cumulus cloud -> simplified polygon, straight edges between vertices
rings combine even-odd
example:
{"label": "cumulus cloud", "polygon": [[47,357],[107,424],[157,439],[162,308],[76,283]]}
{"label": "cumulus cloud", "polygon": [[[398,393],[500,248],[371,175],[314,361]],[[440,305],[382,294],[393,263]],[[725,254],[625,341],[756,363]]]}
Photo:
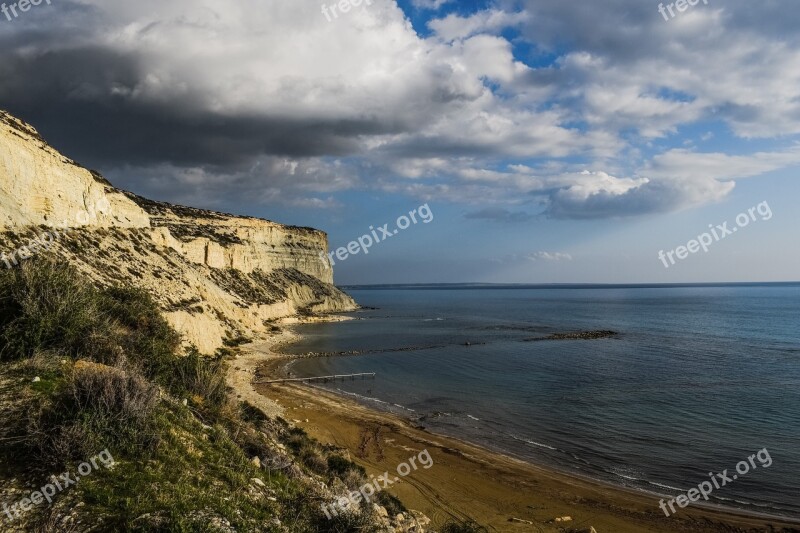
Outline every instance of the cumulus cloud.
{"label": "cumulus cloud", "polygon": [[446,41],[464,38],[481,33],[496,33],[505,29],[518,26],[527,21],[529,17],[526,11],[516,12],[509,12],[498,9],[488,9],[466,17],[452,13],[443,18],[433,20],[428,23],[429,28],[440,38]]}
{"label": "cumulus cloud", "polygon": [[643,178],[617,178],[601,173],[584,174],[588,179],[556,191],[550,194],[550,202],[545,213],[555,218],[588,219],[611,218],[674,211],[719,201],[732,191],[735,185],[733,182],[723,182],[711,179],[685,180],[659,180]]}
{"label": "cumulus cloud", "polygon": [[[358,189],[483,206],[466,216],[510,222],[526,221],[529,215],[518,206],[527,203],[556,218],[603,218],[679,210],[725,199],[738,180],[798,164],[800,150],[790,142],[800,131],[800,12],[791,0],[776,0],[757,9],[744,0],[700,6],[665,24],[655,6],[635,0],[613,0],[576,6],[566,2],[498,0],[486,9],[448,13],[429,21],[430,37],[420,36],[394,0],[363,5],[330,23],[314,3],[273,0],[141,0],[64,0],[4,27],[0,42],[5,53],[0,65],[0,105],[34,123],[60,149],[83,162],[107,171],[123,185],[161,198],[199,202],[247,200],[312,208],[337,208],[337,194]],[[718,123],[745,145],[749,139],[779,140],[770,148],[732,153],[701,153],[682,147],[681,129],[704,121]],[[443,0],[413,0],[416,8],[448,10],[450,2]],[[520,34],[513,41],[504,36],[510,27]]]}
{"label": "cumulus cloud", "polygon": [[[402,166],[404,160],[475,154],[565,155],[592,143],[580,132],[562,126],[557,112],[520,111],[497,97],[489,83],[510,83],[528,69],[512,56],[508,41],[483,34],[449,45],[419,38],[394,2],[375,2],[329,23],[315,5],[280,1],[177,0],[168,4],[147,0],[134,5],[120,0],[63,1],[60,8],[83,16],[37,19],[38,26],[19,25],[0,38],[7,56],[0,64],[0,103],[38,126],[58,147],[78,159],[109,170],[126,185],[148,183],[148,175],[157,174],[179,194],[186,174],[200,175],[194,182],[200,191],[212,191],[223,178],[301,191],[315,177],[301,172],[288,182],[275,172],[251,172],[247,170],[267,158],[314,161],[321,177],[328,176],[328,165],[351,165],[350,174],[359,175],[363,166]],[[389,178],[379,170],[376,178]]]}
{"label": "cumulus cloud", "polygon": [[731,0],[722,5],[702,5],[666,23],[654,5],[633,0],[612,0],[585,4],[580,10],[567,3],[524,0],[522,4],[531,17],[523,28],[528,38],[546,50],[567,49],[556,66],[533,73],[533,80],[554,82],[574,88],[565,95],[595,124],[618,128],[636,128],[645,136],[659,136],[675,131],[679,125],[710,116],[727,122],[737,135],[744,137],[770,137],[800,133],[800,100],[798,92],[800,51],[800,34],[796,30],[800,15],[791,0],[780,0],[755,8],[747,0]]}

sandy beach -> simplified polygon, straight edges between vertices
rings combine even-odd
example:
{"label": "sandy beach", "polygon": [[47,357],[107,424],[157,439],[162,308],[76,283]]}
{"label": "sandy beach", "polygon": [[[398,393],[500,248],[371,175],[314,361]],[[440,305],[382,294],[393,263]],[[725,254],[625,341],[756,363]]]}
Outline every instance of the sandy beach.
{"label": "sandy beach", "polygon": [[495,531],[579,532],[639,532],[800,531],[798,523],[765,517],[748,516],[725,509],[690,507],[669,518],[658,508],[658,496],[632,491],[523,462],[461,441],[427,432],[396,416],[368,409],[354,402],[315,387],[293,384],[252,384],[255,378],[275,377],[292,358],[280,354],[280,347],[296,338],[294,333],[286,331],[264,342],[247,346],[234,364],[229,382],[240,398],[259,406],[272,416],[282,416],[324,443],[331,443],[349,450],[351,458],[377,477],[385,471],[394,473],[398,465],[425,448],[435,463],[430,469],[419,469],[386,489],[400,498],[409,508],[421,511],[438,527],[451,518],[462,519],[471,518]]}

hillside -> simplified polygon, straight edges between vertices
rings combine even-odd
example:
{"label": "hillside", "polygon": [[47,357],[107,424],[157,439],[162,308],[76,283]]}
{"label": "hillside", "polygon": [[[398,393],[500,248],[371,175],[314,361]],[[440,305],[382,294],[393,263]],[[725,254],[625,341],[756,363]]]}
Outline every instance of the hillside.
{"label": "hillside", "polygon": [[356,303],[333,285],[333,271],[319,256],[327,250],[327,235],[319,230],[282,225],[274,222],[151,201],[115,188],[96,171],[85,169],[49,146],[32,126],[0,110],[0,250],[20,262],[18,250],[46,232],[53,232],[51,248],[100,285],[129,285],[144,289],[153,296],[171,325],[189,342],[205,353],[212,353],[228,340],[267,332],[273,320],[297,315],[353,310]]}
{"label": "hillside", "polygon": [[313,440],[304,430],[278,416],[270,416],[228,386],[245,336],[275,338],[279,323],[308,319],[315,314],[356,308],[355,302],[332,284],[332,270],[319,259],[327,244],[324,232],[151,201],[114,188],[96,172],[86,170],[49,147],[31,126],[0,112],[0,277],[0,402],[4,415],[0,423],[0,531],[51,533],[126,532],[424,533],[422,515],[409,511],[386,490],[332,514],[326,507],[373,483],[344,449]]}

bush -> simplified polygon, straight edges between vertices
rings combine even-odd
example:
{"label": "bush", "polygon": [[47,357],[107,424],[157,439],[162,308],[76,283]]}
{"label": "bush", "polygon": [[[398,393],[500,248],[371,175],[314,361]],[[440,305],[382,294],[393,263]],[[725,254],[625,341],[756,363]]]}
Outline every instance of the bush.
{"label": "bush", "polygon": [[357,513],[350,511],[346,512],[338,511],[338,516],[332,516],[329,519],[318,506],[308,510],[312,513],[309,527],[305,531],[312,531],[318,533],[376,533],[383,530],[377,526],[368,512],[361,511]]}
{"label": "bush", "polygon": [[239,417],[245,422],[251,423],[257,426],[264,422],[268,421],[269,417],[259,408],[246,401],[242,401],[239,405],[240,409]]}
{"label": "bush", "polygon": [[[195,517],[223,516],[244,531],[251,522],[261,524],[276,514],[296,531],[362,532],[378,531],[369,512],[344,514],[329,521],[322,513],[318,491],[296,480],[301,475],[295,460],[312,473],[341,479],[346,487],[357,486],[364,471],[281,419],[270,419],[253,406],[236,402],[228,393],[225,380],[227,364],[224,357],[205,357],[194,349],[179,357],[180,338],[165,320],[153,299],[143,291],[119,288],[96,288],[71,265],[39,259],[0,273],[0,360],[23,362],[7,366],[20,387],[21,401],[6,413],[5,434],[20,436],[2,443],[13,459],[8,466],[24,465],[26,476],[34,463],[36,474],[50,472],[109,448],[120,461],[119,466],[105,476],[94,477],[72,492],[82,491],[84,507],[75,513],[83,519],[103,515],[109,530],[137,530],[137,517],[150,516],[154,521],[153,530],[193,531]],[[255,470],[248,457],[262,457],[269,469],[269,482],[279,502],[254,500],[252,477]],[[160,402],[160,386],[178,399],[187,398],[191,403],[191,411],[172,401]],[[293,457],[273,449],[276,439],[295,452]],[[216,424],[200,425],[198,415],[215,417]]]}
{"label": "bush", "polygon": [[99,289],[88,283],[74,267],[62,262],[40,260],[17,268],[0,272],[0,342],[0,359],[8,360],[30,358],[38,351],[48,351],[77,358],[83,358],[114,366],[133,366],[146,378],[165,387],[175,396],[201,397],[203,406],[218,410],[226,396],[225,376],[226,368],[222,358],[206,358],[193,349],[183,359],[176,356],[180,346],[180,337],[163,317],[158,306],[144,290],[114,287]]}
{"label": "bush", "polygon": [[149,294],[139,289],[111,287],[101,291],[102,311],[112,319],[116,336],[115,340],[130,361],[140,367],[145,376],[165,386],[175,367],[175,356],[180,346],[181,338],[163,317],[160,310]]}
{"label": "bush", "polygon": [[0,360],[12,360],[30,357],[38,350],[49,350],[72,356],[87,353],[95,354],[98,346],[102,346],[106,342],[97,342],[111,333],[109,321],[102,310],[102,298],[98,291],[81,279],[73,268],[63,263],[40,260],[35,263],[25,263],[19,268],[3,270],[0,275]]}
{"label": "bush", "polygon": [[157,443],[153,426],[153,413],[158,401],[158,389],[133,370],[128,371],[91,362],[79,361],[64,383],[40,409],[31,416],[28,434],[28,448],[48,465],[60,465],[69,460],[79,460],[108,447],[136,456],[153,450]]}
{"label": "bush", "polygon": [[397,497],[385,491],[381,491],[376,495],[377,503],[385,508],[389,516],[393,517],[399,514],[408,512],[408,510]]}
{"label": "bush", "polygon": [[216,418],[226,400],[228,389],[226,383],[227,363],[220,357],[212,357],[204,356],[195,349],[191,349],[184,357],[173,358],[171,362],[171,368],[164,379],[164,384],[174,396],[190,398],[194,406],[200,408],[205,414]]}
{"label": "bush", "polygon": [[366,476],[366,472],[363,467],[339,455],[330,455],[327,460],[327,465],[328,469],[332,475],[342,478],[351,471],[355,471],[362,476]]}
{"label": "bush", "polygon": [[99,289],[90,284],[76,269],[67,263],[41,259],[34,263],[26,263],[19,268],[0,271],[0,342],[0,359],[12,360],[30,357],[37,351],[49,351],[77,358],[84,358],[114,365],[123,354],[132,363],[140,367],[145,376],[160,382],[171,372],[175,354],[180,345],[180,337],[162,316],[158,307],[149,295],[141,290],[115,287]]}

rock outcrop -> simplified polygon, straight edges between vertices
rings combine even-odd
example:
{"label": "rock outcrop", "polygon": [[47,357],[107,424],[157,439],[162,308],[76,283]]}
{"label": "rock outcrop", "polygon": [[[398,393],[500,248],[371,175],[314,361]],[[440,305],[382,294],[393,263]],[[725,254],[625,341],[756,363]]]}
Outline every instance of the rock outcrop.
{"label": "rock outcrop", "polygon": [[543,337],[539,337],[523,339],[524,341],[531,342],[553,340],[590,340],[610,338],[618,335],[618,332],[607,330],[597,330],[595,331],[588,331],[564,333],[558,333]]}
{"label": "rock outcrop", "polygon": [[[36,260],[38,255],[29,244],[34,241],[47,241],[38,251],[63,255],[100,284],[119,284],[144,288],[156,298],[172,325],[203,352],[213,352],[227,340],[266,332],[277,319],[299,315],[353,310],[356,302],[333,285],[333,271],[321,257],[327,250],[327,234],[316,229],[288,226],[264,220],[221,213],[151,201],[115,188],[98,173],[84,168],[50,147],[33,127],[0,110],[0,249],[7,264]],[[53,238],[40,239],[45,233]]]}

